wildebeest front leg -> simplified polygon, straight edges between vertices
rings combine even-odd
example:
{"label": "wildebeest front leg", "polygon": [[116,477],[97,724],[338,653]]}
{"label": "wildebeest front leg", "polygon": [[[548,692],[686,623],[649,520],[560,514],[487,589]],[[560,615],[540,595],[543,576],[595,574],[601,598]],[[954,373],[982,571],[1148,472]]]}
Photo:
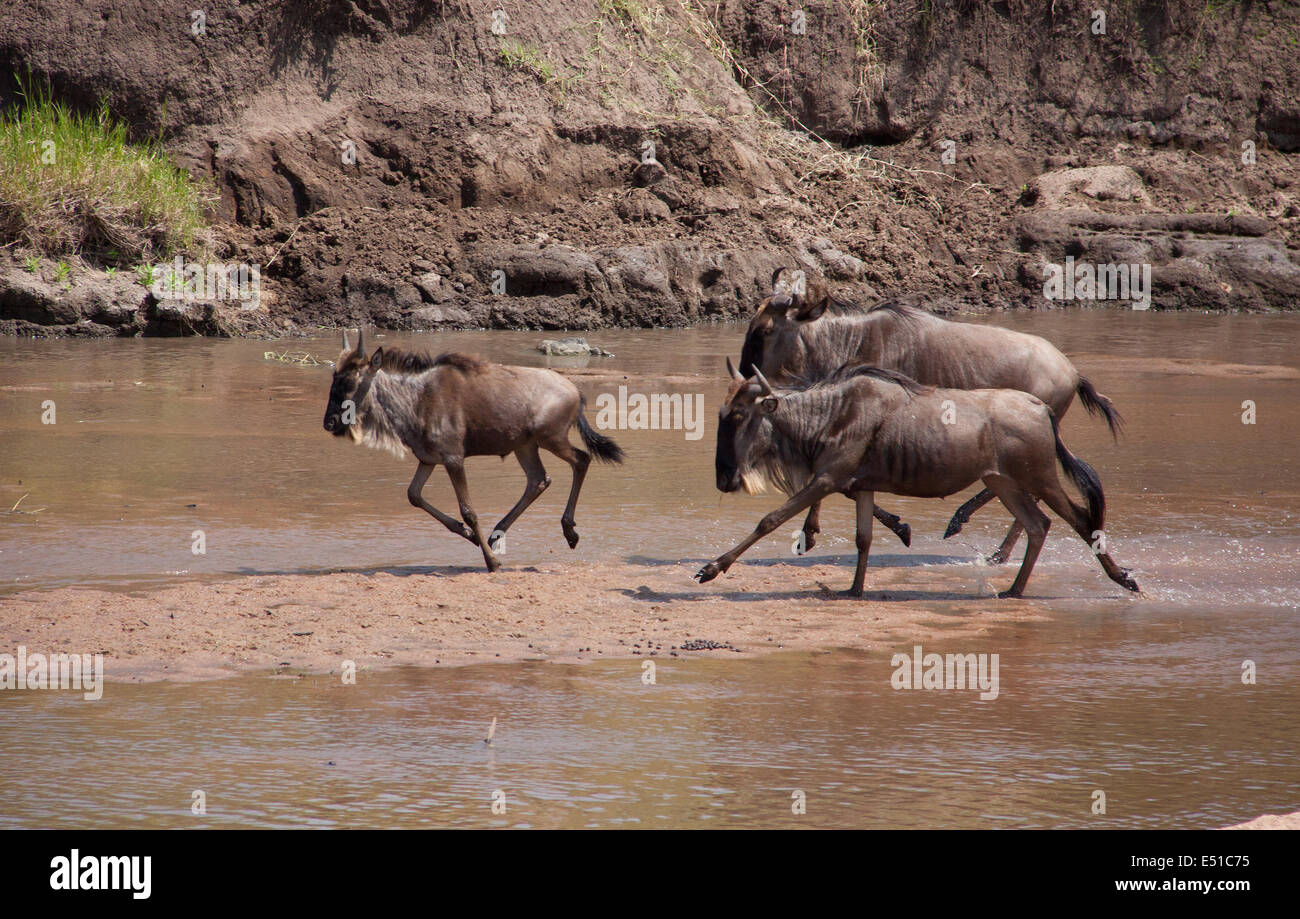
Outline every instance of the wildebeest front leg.
{"label": "wildebeest front leg", "polygon": [[821,506],[820,501],[814,503],[809,510],[802,529],[804,538],[801,555],[816,546],[816,534],[820,532],[819,519]]}
{"label": "wildebeest front leg", "polygon": [[835,490],[827,476],[822,475],[816,477],[780,507],[764,516],[751,534],[733,549],[703,567],[694,577],[702,584],[712,580],[729,568],[739,556],[755,543],[801,511],[824,498]]}
{"label": "wildebeest front leg", "polygon": [[434,464],[421,462],[408,488],[408,500],[413,506],[424,510],[445,526],[453,533],[477,544],[477,539],[473,531],[462,522],[434,507],[422,497],[422,491],[428,479],[435,467]]}
{"label": "wildebeest front leg", "polygon": [[909,524],[902,522],[900,518],[877,505],[874,505],[872,513],[874,517],[895,534],[906,547],[910,547],[911,530]]}
{"label": "wildebeest front leg", "polygon": [[859,492],[853,496],[856,502],[857,529],[856,534],[856,547],[858,551],[857,565],[852,586],[848,592],[853,596],[862,596],[872,534],[873,517],[878,509],[874,507],[874,492]]}
{"label": "wildebeest front leg", "polygon": [[445,464],[459,503],[459,509],[463,519],[473,532],[483,553],[484,560],[489,572],[495,572],[500,568],[500,564],[481,532],[477,516],[469,503],[469,493],[462,460],[456,458],[446,460]]}
{"label": "wildebeest front leg", "polygon": [[995,498],[994,493],[986,487],[960,506],[951,519],[942,538],[947,539],[959,533],[966,522],[968,522],[973,513]]}
{"label": "wildebeest front leg", "polygon": [[1024,529],[1018,520],[1013,522],[1002,544],[988,559],[990,564],[999,565],[1004,564],[1010,557]]}
{"label": "wildebeest front leg", "polygon": [[[911,530],[909,524],[902,522],[901,518],[876,505],[873,511],[874,517],[895,534],[904,545],[910,547]],[[816,545],[816,534],[820,532],[819,522],[820,502],[817,502],[810,508],[803,527],[804,540],[803,545],[803,552],[810,550]]]}

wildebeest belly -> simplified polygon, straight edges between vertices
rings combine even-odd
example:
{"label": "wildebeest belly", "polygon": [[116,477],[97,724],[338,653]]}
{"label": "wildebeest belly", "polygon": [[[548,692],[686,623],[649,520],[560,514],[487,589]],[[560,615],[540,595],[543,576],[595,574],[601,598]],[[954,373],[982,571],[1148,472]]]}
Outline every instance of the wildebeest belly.
{"label": "wildebeest belly", "polygon": [[531,429],[524,421],[496,428],[477,429],[473,427],[466,428],[464,439],[465,456],[486,456],[490,455],[503,456],[511,453],[534,438]]}
{"label": "wildebeest belly", "polygon": [[873,490],[918,497],[945,497],[966,488],[992,470],[995,458],[990,431],[985,421],[959,409],[936,418],[933,413],[902,412],[881,426],[866,448],[853,480],[852,490]]}

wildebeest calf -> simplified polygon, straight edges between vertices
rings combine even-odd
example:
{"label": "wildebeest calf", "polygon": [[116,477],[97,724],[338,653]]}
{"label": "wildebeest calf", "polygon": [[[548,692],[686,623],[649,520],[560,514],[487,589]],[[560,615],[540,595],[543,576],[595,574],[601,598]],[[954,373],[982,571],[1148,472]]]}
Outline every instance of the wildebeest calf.
{"label": "wildebeest calf", "polygon": [[[507,529],[552,482],[540,460],[539,447],[571,464],[574,483],[560,524],[571,549],[579,542],[573,514],[592,455],[603,462],[622,463],[624,451],[611,439],[592,430],[583,415],[585,400],[571,381],[548,369],[494,365],[462,354],[446,353],[432,359],[427,355],[380,347],[367,359],[359,333],[356,348],[351,351],[344,332],[343,349],[335,368],[324,424],[325,431],[403,456],[408,448],[420,464],[408,488],[409,503],[426,511],[453,532],[480,546],[489,572],[501,567],[495,553]],[[465,457],[485,455],[504,456],[513,451],[528,477],[523,496],[484,540],[477,516],[470,505],[464,466]],[[459,502],[460,521],[436,509],[423,498],[421,490],[438,464],[445,466]],[[575,425],[591,454],[569,444],[568,432]]]}
{"label": "wildebeest calf", "polygon": [[[721,575],[752,544],[813,503],[837,491],[856,501],[858,562],[850,593],[861,596],[871,538],[875,491],[920,497],[947,497],[981,480],[1021,523],[1029,536],[1024,559],[1013,585],[999,596],[1021,597],[1051,522],[1035,503],[1041,499],[1091,545],[1108,577],[1131,591],[1139,590],[1131,574],[1114,563],[1102,545],[1105,505],[1101,483],[1089,465],[1071,455],[1060,439],[1055,416],[1041,400],[1021,391],[940,389],[924,386],[899,373],[867,365],[851,366],[807,388],[774,391],[760,370],[748,381],[727,360],[733,383],[720,413],[716,461],[717,487],[724,492],[760,490],[769,481],[791,496],[780,508],[764,516],[750,537],[696,573],[701,584]],[[1058,461],[1088,502],[1086,509],[1075,504],[1061,487],[1053,461]]]}

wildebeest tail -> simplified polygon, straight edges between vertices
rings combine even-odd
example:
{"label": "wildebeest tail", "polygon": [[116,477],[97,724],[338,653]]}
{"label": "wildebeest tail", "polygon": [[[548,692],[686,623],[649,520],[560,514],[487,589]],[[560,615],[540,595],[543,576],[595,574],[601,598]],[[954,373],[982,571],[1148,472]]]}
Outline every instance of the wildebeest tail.
{"label": "wildebeest tail", "polygon": [[1093,384],[1087,378],[1081,377],[1076,391],[1082,405],[1090,415],[1102,415],[1107,423],[1112,435],[1116,439],[1123,426],[1123,419],[1109,398],[1099,393]]}
{"label": "wildebeest tail", "polygon": [[1084,461],[1072,455],[1063,443],[1059,435],[1059,426],[1055,413],[1049,410],[1055,445],[1056,456],[1063,469],[1087,502],[1087,509],[1078,509],[1085,514],[1087,529],[1091,534],[1104,530],[1105,498],[1100,480],[1094,469]]}
{"label": "wildebeest tail", "polygon": [[580,408],[577,418],[577,424],[581,438],[588,449],[596,459],[606,463],[622,463],[625,458],[625,452],[616,442],[591,428],[585,417],[586,396],[580,396]]}

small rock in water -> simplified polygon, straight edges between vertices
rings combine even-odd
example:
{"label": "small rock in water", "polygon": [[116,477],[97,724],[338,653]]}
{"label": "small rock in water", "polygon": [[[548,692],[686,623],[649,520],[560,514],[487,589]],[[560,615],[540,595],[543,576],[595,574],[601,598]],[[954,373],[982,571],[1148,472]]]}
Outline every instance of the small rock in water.
{"label": "small rock in water", "polygon": [[537,350],[547,355],[566,356],[575,356],[590,355],[608,357],[614,357],[615,355],[598,347],[592,346],[583,338],[574,337],[559,340],[547,339],[538,344]]}

